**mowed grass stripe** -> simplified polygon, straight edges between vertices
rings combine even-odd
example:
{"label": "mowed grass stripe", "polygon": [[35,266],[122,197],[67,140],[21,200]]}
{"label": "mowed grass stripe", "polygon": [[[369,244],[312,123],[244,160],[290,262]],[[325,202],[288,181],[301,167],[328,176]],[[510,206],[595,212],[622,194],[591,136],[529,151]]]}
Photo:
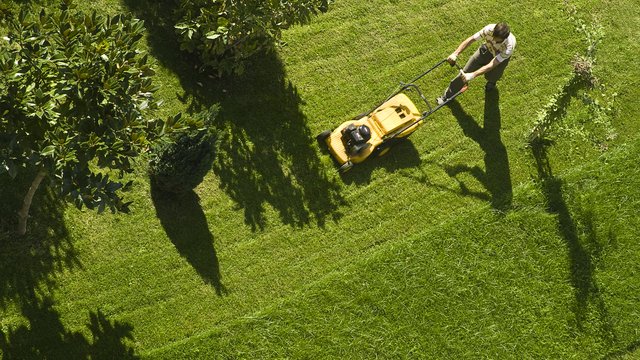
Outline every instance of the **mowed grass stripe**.
{"label": "mowed grass stripe", "polygon": [[[54,295],[65,324],[76,331],[85,328],[87,309],[103,308],[110,319],[124,320],[133,326],[137,350],[141,352],[209,330],[212,324],[226,324],[231,319],[257,313],[286,296],[305,292],[308,284],[370,254],[383,239],[387,244],[431,230],[457,216],[490,209],[485,202],[472,197],[462,197],[457,181],[447,175],[442,166],[460,164],[483,167],[483,153],[476,143],[465,136],[448,109],[434,115],[434,121],[412,136],[411,143],[393,150],[387,158],[373,161],[345,177],[340,188],[346,202],[334,210],[341,215],[335,222],[329,220],[323,228],[311,224],[298,228],[284,224],[277,210],[265,202],[266,229],[255,232],[244,223],[244,214],[210,175],[198,191],[221,268],[224,283],[230,288],[230,295],[219,298],[170,242],[156,217],[142,170],[135,176],[138,184],[132,196],[136,203],[132,216],[101,216],[69,210],[66,216],[85,268],[62,276]],[[518,185],[528,189],[536,171],[528,151],[521,143],[533,117],[570,70],[568,59],[583,46],[559,6],[550,7],[545,2],[504,4],[474,4],[467,2],[438,2],[408,1],[403,3],[340,1],[330,12],[319,17],[309,26],[297,27],[284,34],[289,45],[280,51],[288,78],[300,92],[308,127],[313,135],[367,109],[382,98],[400,80],[407,80],[449,53],[461,39],[494,19],[489,16],[492,10],[507,14],[519,41],[518,50],[501,87],[502,139],[508,150],[516,203],[537,208],[540,195],[518,196]],[[625,6],[617,6],[616,13],[599,10],[621,32],[611,37],[626,46],[619,50],[616,41],[602,43],[602,58],[631,57],[638,45],[624,38],[638,21],[633,16],[624,21]],[[463,108],[481,124],[483,108],[481,79],[460,99]],[[637,125],[629,120],[637,107],[632,100],[638,95],[637,86],[628,86],[621,93],[626,102],[620,105],[621,134]],[[611,69],[602,61],[604,71],[612,72],[612,86],[633,85],[634,77]],[[473,177],[464,174],[459,177],[473,192],[487,192]],[[564,155],[555,173],[564,174],[579,161]],[[321,159],[328,172],[332,169],[329,158],[323,155]],[[398,13],[405,15],[410,26],[398,21]],[[174,99],[168,99],[173,111],[181,105]],[[180,89],[161,92],[171,97]],[[171,71],[160,72],[161,76],[172,76]],[[335,175],[331,180],[340,184],[342,180]],[[175,78],[165,83],[180,84]],[[552,22],[555,31],[546,31]],[[596,5],[584,3],[587,10]],[[524,226],[531,232],[536,226]],[[631,131],[627,139],[636,138]]]}
{"label": "mowed grass stripe", "polygon": [[[640,208],[640,201],[622,202],[613,175],[628,166],[640,151],[639,145],[616,151],[602,175],[585,182],[585,175],[603,167],[600,161],[592,162],[587,169],[567,176],[565,184],[578,188],[581,197],[607,199],[597,203],[575,199],[573,190],[565,195],[579,228],[584,225],[581,211],[593,212],[596,227],[593,234],[579,234],[579,246],[584,248],[597,268],[589,280],[599,289],[592,289],[585,304],[581,304],[569,270],[576,259],[567,240],[558,232],[557,217],[539,209],[515,211],[505,216],[498,216],[482,210],[452,219],[442,227],[407,239],[386,243],[355,263],[329,275],[293,297],[249,317],[216,329],[207,335],[149,354],[151,358],[271,358],[275,357],[336,358],[412,358],[426,356],[461,356],[510,358],[545,355],[551,357],[584,356],[604,356],[635,341],[633,330],[640,317],[625,297],[608,296],[609,285],[630,291],[636,286],[633,277],[616,277],[627,272],[626,267],[637,268],[638,246],[632,238],[610,240],[607,227],[614,226],[617,231],[637,233],[638,219],[629,220]],[[636,189],[630,192],[637,195],[639,172],[624,172],[623,180]],[[612,260],[625,266],[621,268],[600,267]],[[620,221],[612,219],[610,207],[616,208]],[[603,254],[592,250],[593,245],[602,246]],[[635,248],[631,255],[624,247]]]}
{"label": "mowed grass stripe", "polygon": [[[87,281],[82,286],[68,287],[78,299],[93,298],[101,304],[114,304],[102,307],[107,315],[118,314],[119,319],[132,321],[157,316],[167,321],[177,322],[194,314],[200,314],[190,322],[202,326],[227,320],[256,308],[256,304],[268,304],[271,300],[287,294],[293,289],[317,278],[327,271],[335,270],[373,244],[400,239],[410,233],[410,225],[421,227],[436,226],[450,215],[432,216],[429,222],[414,223],[416,212],[421,211],[417,205],[415,210],[410,207],[399,208],[395,206],[405,200],[390,196],[379,203],[361,204],[364,208],[377,207],[378,212],[371,215],[356,211],[344,219],[354,218],[353,222],[358,224],[342,231],[332,230],[330,237],[316,232],[303,241],[286,229],[274,234],[241,243],[227,254],[224,244],[216,243],[224,283],[229,284],[229,297],[218,298],[210,287],[206,292],[207,287],[184,259],[177,259],[175,255],[154,259],[152,254],[141,254],[132,253],[130,257],[120,257],[112,262],[89,269],[89,263],[85,261],[85,272],[77,274]],[[139,330],[140,338],[149,338],[159,342],[169,340],[144,334],[150,326],[141,326]],[[174,338],[183,331],[191,334],[188,327],[180,328],[161,336]],[[233,298],[248,305],[237,304],[222,312],[215,309],[233,302]],[[171,244],[160,243],[162,251],[172,254]],[[437,203],[449,203],[456,195],[445,192],[446,199]],[[95,286],[106,282],[114,282],[113,286]],[[108,270],[113,267],[121,269],[116,274]],[[87,305],[81,300],[77,305],[81,308]],[[119,303],[116,299],[127,298],[127,302]],[[126,236],[116,242],[130,241]],[[82,296],[82,288],[86,288],[86,295]],[[133,282],[135,286],[121,286]],[[278,278],[288,280],[278,283]],[[94,239],[99,243],[106,240]],[[72,308],[71,303],[64,305]],[[224,265],[233,262],[231,266]]]}
{"label": "mowed grass stripe", "polygon": [[381,179],[381,181],[382,181],[382,180]]}

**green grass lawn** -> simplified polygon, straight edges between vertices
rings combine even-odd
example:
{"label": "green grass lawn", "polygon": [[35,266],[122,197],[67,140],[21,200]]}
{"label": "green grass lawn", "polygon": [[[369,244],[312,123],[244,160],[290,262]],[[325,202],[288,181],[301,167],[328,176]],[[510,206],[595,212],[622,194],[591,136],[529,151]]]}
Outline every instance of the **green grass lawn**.
{"label": "green grass lawn", "polygon": [[[489,2],[422,0],[339,0],[309,25],[288,29],[278,52],[257,57],[245,75],[215,80],[199,73],[181,53],[166,20],[168,2],[103,0],[79,4],[109,13],[130,12],[145,20],[149,32],[145,46],[157,65],[158,98],[165,103],[158,116],[196,111],[218,102],[222,107],[218,155],[212,171],[193,193],[169,198],[150,189],[144,160],[140,160],[129,199],[134,201],[131,214],[99,214],[66,206],[45,190],[38,192],[28,239],[13,239],[9,232],[0,234],[0,353],[5,359],[74,358],[327,358],[638,358],[640,345],[640,189],[638,105],[640,74],[632,62],[639,52],[640,7],[633,1],[573,1],[583,18],[600,23],[607,34],[598,51],[595,73],[617,96],[613,121],[618,137],[605,150],[577,137],[561,137],[545,152],[534,153],[525,140],[538,113],[571,73],[571,58],[586,47],[560,2],[535,1]],[[519,44],[497,92],[484,96],[484,79],[475,80],[458,102],[435,113],[420,130],[383,157],[359,165],[342,177],[336,173],[331,159],[319,149],[313,136],[367,110],[387,96],[400,81],[407,81],[448,55],[462,40],[492,21],[508,20]],[[0,178],[1,225],[12,224],[9,216],[25,190]],[[443,69],[423,85],[430,99],[439,95],[453,70]],[[583,106],[576,98],[567,108],[567,122],[584,116]],[[465,61],[475,48],[464,52]]]}

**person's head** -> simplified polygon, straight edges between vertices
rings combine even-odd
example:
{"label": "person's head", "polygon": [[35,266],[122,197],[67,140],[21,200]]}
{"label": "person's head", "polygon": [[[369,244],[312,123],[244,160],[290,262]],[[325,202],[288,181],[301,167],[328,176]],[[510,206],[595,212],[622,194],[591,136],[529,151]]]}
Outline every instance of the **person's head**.
{"label": "person's head", "polygon": [[[493,31],[493,38],[496,39],[496,42],[501,42],[503,41],[509,37],[510,33],[510,29],[508,25],[504,22],[497,23]],[[502,40],[502,41],[498,41],[498,40]]]}

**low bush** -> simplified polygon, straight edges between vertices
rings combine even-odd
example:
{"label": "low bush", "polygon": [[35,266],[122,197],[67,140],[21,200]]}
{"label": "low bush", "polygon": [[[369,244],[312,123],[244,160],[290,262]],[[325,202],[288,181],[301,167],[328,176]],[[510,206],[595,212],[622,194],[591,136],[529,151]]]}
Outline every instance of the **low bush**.
{"label": "low bush", "polygon": [[210,169],[214,160],[216,133],[214,129],[214,122],[220,110],[217,105],[197,115],[193,123],[199,126],[177,133],[172,137],[171,141],[164,142],[154,148],[150,162],[149,172],[153,185],[163,191],[179,193],[191,190],[201,183],[204,177]]}

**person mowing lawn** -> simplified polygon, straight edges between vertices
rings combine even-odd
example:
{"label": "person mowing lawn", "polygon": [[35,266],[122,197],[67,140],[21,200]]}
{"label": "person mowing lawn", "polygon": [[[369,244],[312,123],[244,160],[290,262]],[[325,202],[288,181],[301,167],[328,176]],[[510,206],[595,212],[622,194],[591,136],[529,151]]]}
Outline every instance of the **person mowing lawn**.
{"label": "person mowing lawn", "polygon": [[458,47],[446,60],[453,65],[457,60],[458,55],[464,51],[467,47],[476,41],[483,39],[484,43],[480,46],[466,64],[458,77],[452,81],[442,97],[437,97],[437,104],[443,104],[462,88],[461,81],[456,81],[460,76],[464,83],[468,83],[478,76],[484,75],[487,81],[485,88],[486,92],[496,89],[496,83],[502,76],[505,69],[508,64],[516,46],[516,38],[511,32],[509,26],[503,22],[495,24],[490,24],[485,27],[462,42]]}

